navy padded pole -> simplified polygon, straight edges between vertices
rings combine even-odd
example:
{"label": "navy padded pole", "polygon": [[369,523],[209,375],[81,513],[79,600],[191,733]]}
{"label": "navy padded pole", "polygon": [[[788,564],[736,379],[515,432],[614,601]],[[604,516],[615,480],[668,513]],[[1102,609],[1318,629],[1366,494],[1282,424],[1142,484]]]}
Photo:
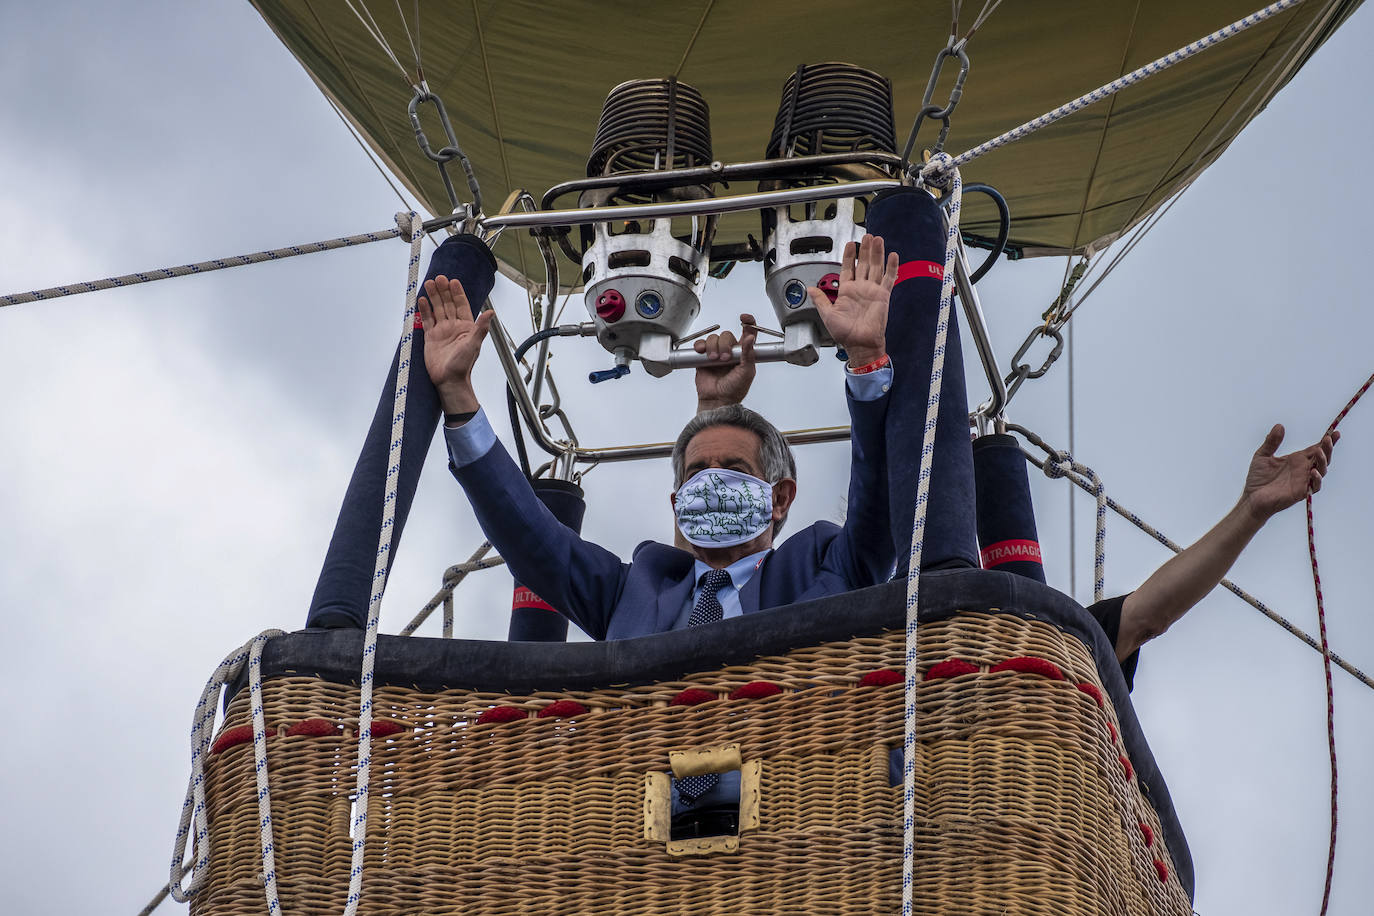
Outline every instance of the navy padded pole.
{"label": "navy padded pole", "polygon": [[[342,504],[307,617],[306,627],[365,627],[377,552],[377,540],[382,520],[399,348],[391,363],[387,379]],[[437,394],[424,363],[424,335],[417,318],[407,383],[407,400],[391,555],[393,562],[420,476],[441,412]],[[447,238],[432,256],[425,280],[441,275],[461,281],[475,315],[492,291],[497,262],[480,238],[465,234]]]}
{"label": "navy padded pole", "polygon": [[[516,579],[514,586],[511,617],[508,635],[510,641],[563,642],[567,639],[568,619]],[[541,478],[530,482],[536,495],[559,521],[576,533],[580,533],[586,507],[583,490],[577,485],[569,481]]]}
{"label": "navy padded pole", "polygon": [[985,569],[1009,572],[1046,583],[1027,469],[1027,461],[1016,439],[1008,434],[981,436],[973,442],[972,448],[977,492],[977,528],[982,564]]}
{"label": "navy padded pole", "polygon": [[[897,576],[905,576],[909,560],[914,510],[945,256],[946,228],[939,204],[923,189],[901,188],[879,193],[867,208],[866,231],[884,239],[886,250],[900,255],[901,273],[892,293],[887,330],[887,349],[895,370],[886,425],[892,537],[897,556]],[[978,566],[973,465],[969,434],[967,397],[957,315],[951,310],[921,566],[927,570]]]}

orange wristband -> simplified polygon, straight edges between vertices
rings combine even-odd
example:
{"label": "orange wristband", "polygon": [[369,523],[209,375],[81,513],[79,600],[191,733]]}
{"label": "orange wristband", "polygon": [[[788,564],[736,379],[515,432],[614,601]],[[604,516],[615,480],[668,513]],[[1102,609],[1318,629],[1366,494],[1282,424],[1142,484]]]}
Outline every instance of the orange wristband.
{"label": "orange wristband", "polygon": [[869,374],[883,368],[890,366],[891,362],[889,356],[885,354],[880,358],[860,367],[852,368],[848,368],[849,373],[856,376]]}

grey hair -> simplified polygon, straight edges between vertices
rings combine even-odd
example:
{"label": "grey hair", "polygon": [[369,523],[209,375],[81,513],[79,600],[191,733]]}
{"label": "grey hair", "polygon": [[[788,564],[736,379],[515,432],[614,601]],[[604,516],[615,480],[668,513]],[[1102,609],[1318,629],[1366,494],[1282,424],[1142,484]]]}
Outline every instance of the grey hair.
{"label": "grey hair", "polygon": [[[681,487],[686,478],[685,453],[688,445],[695,436],[709,428],[721,426],[732,426],[754,433],[760,441],[759,455],[764,477],[771,483],[785,478],[796,479],[796,465],[790,446],[777,428],[761,415],[738,404],[732,404],[700,412],[688,422],[677,438],[672,451],[671,459],[675,490]],[[774,526],[774,536],[781,530],[786,521],[785,517]]]}

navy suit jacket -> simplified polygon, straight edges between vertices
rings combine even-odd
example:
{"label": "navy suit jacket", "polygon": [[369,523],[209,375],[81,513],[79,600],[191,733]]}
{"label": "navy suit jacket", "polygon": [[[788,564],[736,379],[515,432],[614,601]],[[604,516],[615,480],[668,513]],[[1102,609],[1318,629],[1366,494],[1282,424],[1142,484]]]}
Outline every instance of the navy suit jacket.
{"label": "navy suit jacket", "polygon": [[[622,639],[670,631],[693,590],[694,557],[684,550],[651,541],[640,543],[628,565],[610,551],[582,538],[560,523],[540,501],[499,441],[482,457],[453,471],[473,507],[482,530],[506,562],[514,576],[596,639]],[[870,401],[847,399],[852,425],[848,509],[843,527],[822,520],[792,535],[767,556],[739,594],[743,613],[747,613],[856,589],[888,581],[896,559],[889,531],[888,473],[884,433],[889,395]]]}

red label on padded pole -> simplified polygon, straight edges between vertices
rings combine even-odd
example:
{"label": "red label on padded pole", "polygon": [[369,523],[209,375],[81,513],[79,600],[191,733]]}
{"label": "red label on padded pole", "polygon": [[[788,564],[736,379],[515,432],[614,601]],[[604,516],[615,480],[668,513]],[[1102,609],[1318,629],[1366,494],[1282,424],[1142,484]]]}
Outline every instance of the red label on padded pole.
{"label": "red label on padded pole", "polygon": [[543,610],[557,613],[556,609],[547,603],[531,590],[525,587],[516,587],[513,594],[512,610],[530,608]]}
{"label": "red label on padded pole", "polygon": [[990,569],[1003,563],[1019,561],[1042,563],[1041,549],[1038,542],[1029,540],[1006,540],[986,547],[980,553],[980,561],[984,569]]}
{"label": "red label on padded pole", "polygon": [[900,283],[910,279],[919,278],[929,278],[943,281],[944,273],[944,265],[939,262],[917,260],[900,263],[896,283]]}

